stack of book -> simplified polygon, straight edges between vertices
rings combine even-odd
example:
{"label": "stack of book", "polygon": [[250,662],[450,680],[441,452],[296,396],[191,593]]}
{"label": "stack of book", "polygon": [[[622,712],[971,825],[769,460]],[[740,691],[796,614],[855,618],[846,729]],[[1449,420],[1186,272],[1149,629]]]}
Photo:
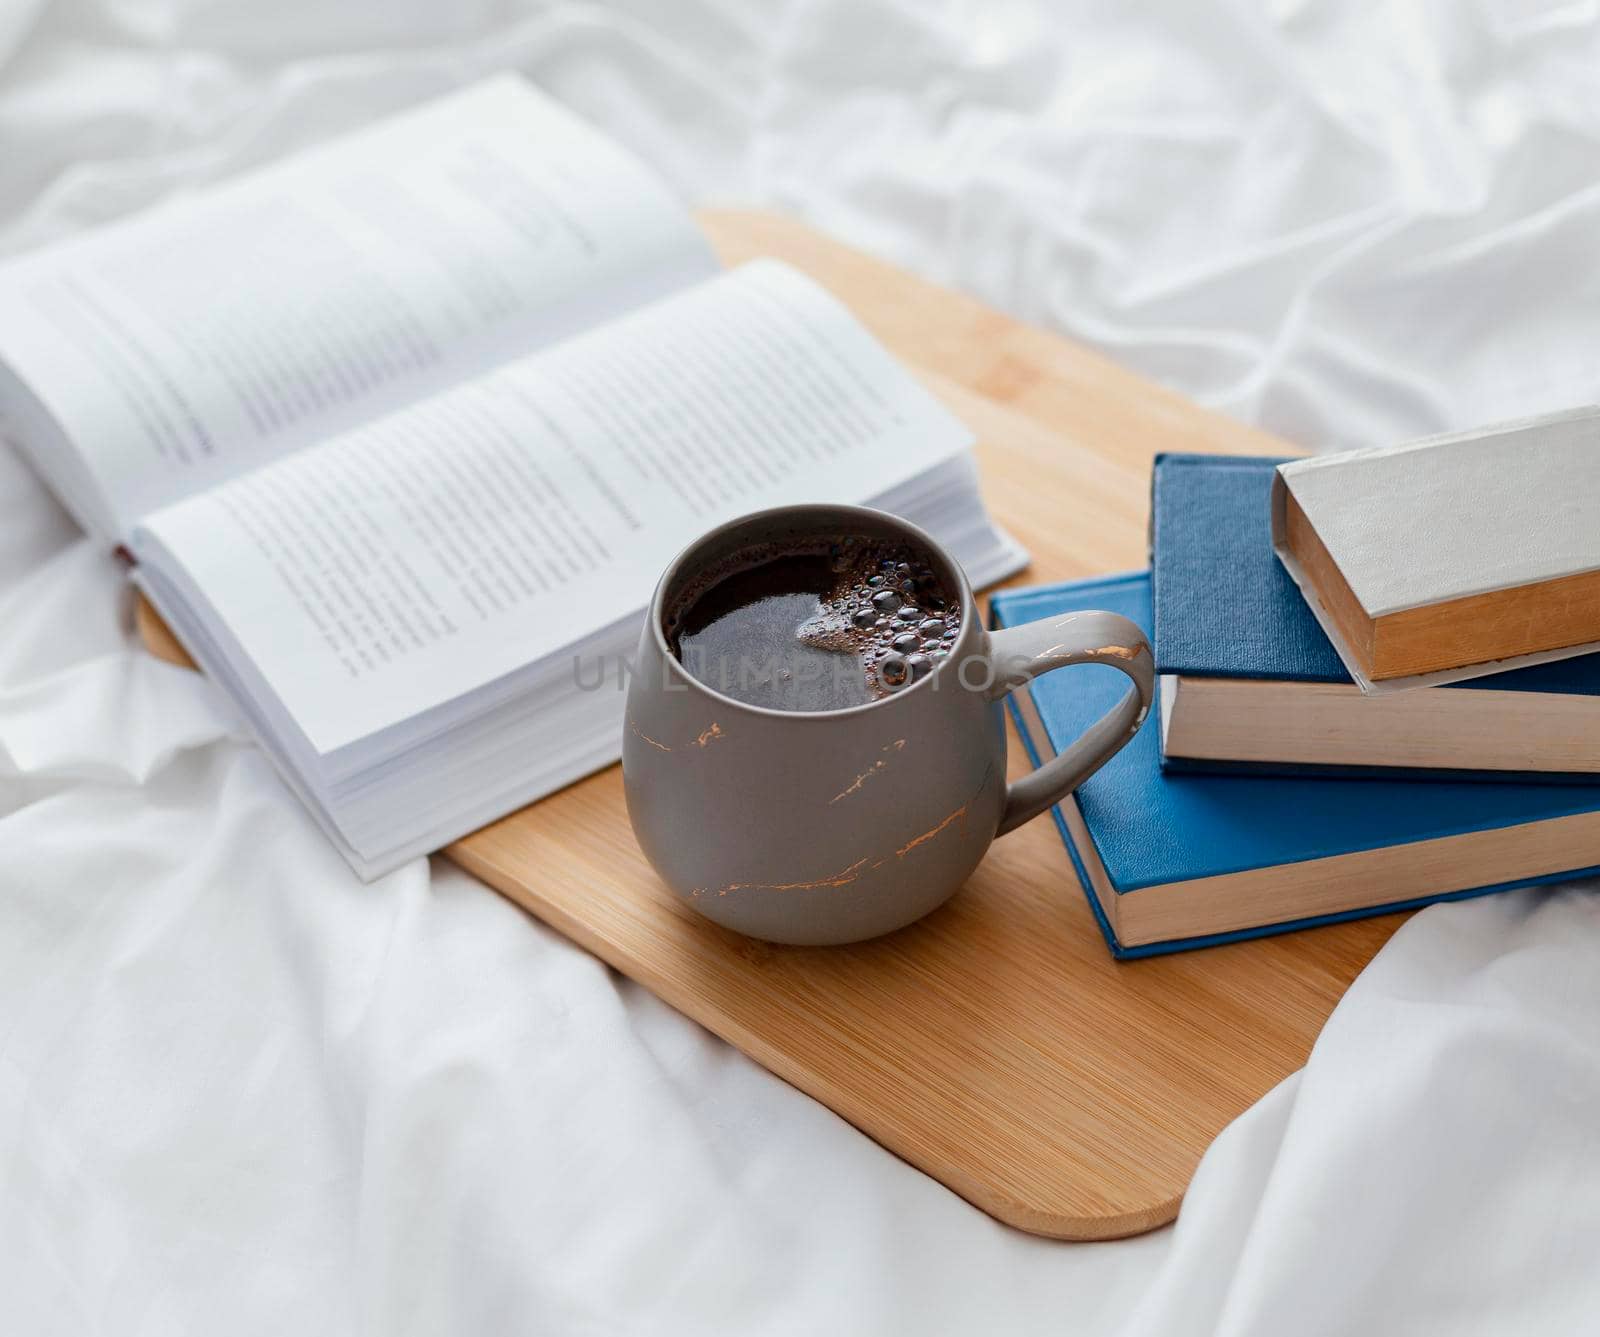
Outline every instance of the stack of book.
{"label": "stack of book", "polygon": [[[1135,958],[1597,872],[1600,865],[1600,540],[1600,411],[1586,411],[1408,447],[1296,461],[1175,454],[1158,456],[1153,467],[1150,571],[996,594],[991,615],[997,627],[1091,607],[1123,612],[1150,632],[1161,682],[1153,723],[1056,810],[1057,821],[1092,908],[1115,955]],[[1012,698],[1019,728],[1034,760],[1071,742],[1123,689],[1118,675],[1091,667],[1045,676]]]}

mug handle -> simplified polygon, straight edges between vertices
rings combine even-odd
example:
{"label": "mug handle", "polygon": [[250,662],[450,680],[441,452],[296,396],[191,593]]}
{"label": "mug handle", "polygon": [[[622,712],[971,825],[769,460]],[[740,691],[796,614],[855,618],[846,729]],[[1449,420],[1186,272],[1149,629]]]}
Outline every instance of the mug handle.
{"label": "mug handle", "polygon": [[986,697],[996,702],[1035,678],[1054,669],[1089,663],[1107,664],[1126,674],[1133,683],[1119,702],[1066,749],[1009,787],[996,835],[1003,835],[1060,801],[1114,755],[1139,730],[1154,703],[1155,671],[1147,636],[1136,624],[1119,614],[1083,610],[991,632],[989,660],[994,675]]}

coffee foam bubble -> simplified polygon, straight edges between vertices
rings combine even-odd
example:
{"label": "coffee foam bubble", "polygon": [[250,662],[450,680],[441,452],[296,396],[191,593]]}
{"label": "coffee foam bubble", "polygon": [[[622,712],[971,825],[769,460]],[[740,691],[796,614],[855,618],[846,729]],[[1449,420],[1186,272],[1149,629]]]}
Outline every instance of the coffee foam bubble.
{"label": "coffee foam bubble", "polygon": [[740,550],[701,572],[675,603],[680,619],[697,598],[727,576],[782,557],[826,555],[835,580],[816,613],[796,629],[797,640],[816,648],[855,655],[875,696],[883,697],[926,676],[948,655],[960,632],[961,609],[958,597],[946,585],[924,552],[905,542],[856,538],[833,542],[769,542]]}

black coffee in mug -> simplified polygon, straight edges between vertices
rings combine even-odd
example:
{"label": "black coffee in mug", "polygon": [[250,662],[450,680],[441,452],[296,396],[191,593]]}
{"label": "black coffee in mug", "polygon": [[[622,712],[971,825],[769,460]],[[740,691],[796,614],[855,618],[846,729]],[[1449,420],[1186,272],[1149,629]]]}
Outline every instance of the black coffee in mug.
{"label": "black coffee in mug", "polygon": [[947,655],[960,629],[960,603],[926,552],[906,543],[852,537],[830,542],[773,543],[736,553],[696,580],[666,613],[666,629],[672,652],[694,678],[715,691],[749,704],[790,711],[828,711],[870,703],[926,676]]}

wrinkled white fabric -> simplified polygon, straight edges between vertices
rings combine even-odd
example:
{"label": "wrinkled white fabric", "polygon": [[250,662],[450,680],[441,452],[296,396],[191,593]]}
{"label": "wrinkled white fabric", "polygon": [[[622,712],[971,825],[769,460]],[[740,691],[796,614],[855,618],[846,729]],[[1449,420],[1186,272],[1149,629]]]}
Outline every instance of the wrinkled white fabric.
{"label": "wrinkled white fabric", "polygon": [[[448,865],[419,863],[364,888],[327,849],[208,686],[136,650],[122,581],[11,455],[0,453],[0,1325],[9,1333],[552,1332],[1590,1333],[1600,1320],[1600,904],[1589,889],[1520,894],[1423,912],[1357,981],[1300,1073],[1227,1130],[1204,1161],[1176,1229],[1106,1246],[1052,1245],[996,1224]],[[376,116],[495,68],[516,67],[644,153],[690,197],[778,206],[1025,318],[1069,333],[1210,404],[1315,447],[1385,441],[1599,398],[1600,227],[1600,11],[1591,0],[1370,6],[854,0],[498,3],[355,0],[0,0],[0,251],[20,250]]]}

